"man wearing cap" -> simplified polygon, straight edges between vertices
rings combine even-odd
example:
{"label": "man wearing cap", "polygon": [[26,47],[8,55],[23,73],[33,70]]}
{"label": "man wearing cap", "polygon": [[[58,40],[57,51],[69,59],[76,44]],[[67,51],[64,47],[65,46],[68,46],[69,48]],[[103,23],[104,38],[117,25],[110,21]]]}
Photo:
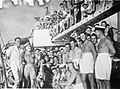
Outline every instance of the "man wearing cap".
{"label": "man wearing cap", "polygon": [[106,38],[104,34],[105,28],[101,26],[97,26],[95,29],[96,33],[98,37],[99,39],[100,37],[100,41],[98,45],[98,54],[97,59],[95,65],[95,76],[97,84],[98,89],[110,89],[110,81],[109,83],[110,78],[112,65],[112,61],[110,57],[111,55],[112,57],[115,53],[115,49],[112,44],[110,40],[107,38]]}
{"label": "man wearing cap", "polygon": [[90,82],[91,89],[94,89],[94,81],[93,77],[94,69],[94,63],[96,59],[96,54],[97,56],[94,45],[93,44],[90,40],[87,40],[87,38],[85,34],[86,33],[82,33],[80,36],[83,42],[82,46],[83,56],[82,54],[82,59],[80,61],[80,72],[82,76],[82,78],[84,89],[87,89],[87,84],[86,79],[88,74],[88,78]]}

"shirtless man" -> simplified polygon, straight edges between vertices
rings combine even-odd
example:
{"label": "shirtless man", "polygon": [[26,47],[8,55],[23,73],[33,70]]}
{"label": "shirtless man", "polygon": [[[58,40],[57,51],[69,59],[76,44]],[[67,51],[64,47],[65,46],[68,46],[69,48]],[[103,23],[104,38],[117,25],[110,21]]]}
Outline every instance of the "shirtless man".
{"label": "shirtless man", "polygon": [[[66,82],[59,84],[61,85],[65,85],[65,89],[84,89],[82,83],[81,78],[78,71],[75,70],[74,63],[70,63],[69,66],[69,68],[71,72],[71,76]],[[75,81],[75,85],[74,83]]]}
{"label": "shirtless man", "polygon": [[69,60],[75,63],[75,66],[77,70],[78,68],[79,62],[82,57],[82,50],[76,46],[77,41],[73,38],[70,42],[71,48],[69,55]]}
{"label": "shirtless man", "polygon": [[69,59],[70,49],[70,44],[68,43],[66,43],[65,46],[66,51],[64,55],[64,61],[65,65],[66,63],[72,61]]}
{"label": "shirtless man", "polygon": [[86,39],[88,38],[86,37],[85,33],[82,33],[80,36],[83,42],[82,47],[83,55],[81,60],[80,61],[80,72],[82,76],[82,78],[84,89],[87,89],[87,85],[86,80],[87,74],[90,82],[91,89],[94,89],[94,81],[93,77],[94,69],[94,63],[96,59],[96,54],[97,56],[95,49],[95,48],[92,42]]}
{"label": "shirtless man", "polygon": [[95,29],[97,35],[100,39],[100,41],[98,45],[98,55],[95,65],[95,76],[96,80],[98,89],[110,89],[110,81],[109,83],[111,73],[112,61],[110,57],[111,55],[112,57],[115,53],[115,50],[113,46],[113,45],[110,40],[105,37],[104,33],[105,29],[103,27],[99,26],[98,25]]}
{"label": "shirtless man", "polygon": [[[25,55],[24,56],[26,63],[24,71],[24,75],[27,80],[28,80],[30,76],[31,88],[33,88],[34,87],[35,81],[34,81],[36,78],[35,70],[33,65],[34,63],[33,57],[33,53],[31,51],[31,46],[29,44],[26,48]],[[28,87],[28,86],[27,85],[27,87]]]}

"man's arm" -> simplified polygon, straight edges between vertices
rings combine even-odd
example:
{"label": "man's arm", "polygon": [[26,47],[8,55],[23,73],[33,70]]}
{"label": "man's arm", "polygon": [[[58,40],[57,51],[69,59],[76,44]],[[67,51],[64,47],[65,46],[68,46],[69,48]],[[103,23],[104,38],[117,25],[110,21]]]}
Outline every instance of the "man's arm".
{"label": "man's arm", "polygon": [[89,44],[90,44],[91,51],[93,55],[94,60],[96,60],[97,54],[94,46],[92,42],[90,40]]}
{"label": "man's arm", "polygon": [[6,52],[6,56],[9,58],[11,54],[12,48],[13,47],[11,47],[7,49]]}
{"label": "man's arm", "polygon": [[106,42],[106,44],[110,51],[110,54],[114,55],[116,53],[115,49],[113,45],[109,39],[108,39],[104,42]]}
{"label": "man's arm", "polygon": [[72,54],[72,50],[70,50],[69,55],[69,60],[72,61],[73,59]]}
{"label": "man's arm", "polygon": [[74,73],[67,82],[63,83],[60,84],[62,85],[71,85],[77,76],[78,73]]}
{"label": "man's arm", "polygon": [[83,54],[82,50],[83,49],[79,49],[80,60],[82,57],[82,52]]}

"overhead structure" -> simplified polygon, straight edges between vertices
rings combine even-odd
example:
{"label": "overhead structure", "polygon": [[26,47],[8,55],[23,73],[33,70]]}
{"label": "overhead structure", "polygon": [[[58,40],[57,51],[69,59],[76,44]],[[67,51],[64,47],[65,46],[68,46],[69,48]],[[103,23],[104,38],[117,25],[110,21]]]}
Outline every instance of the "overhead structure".
{"label": "overhead structure", "polygon": [[7,7],[11,5],[9,4],[12,4],[16,6],[17,5],[24,5],[28,4],[30,6],[34,6],[34,3],[37,1],[38,2],[40,6],[45,4],[46,3],[50,2],[50,0],[0,0],[0,9],[3,8],[7,8]]}
{"label": "overhead structure", "polygon": [[84,19],[72,26],[68,29],[67,29],[61,33],[52,38],[52,40],[50,41],[55,42],[58,40],[62,40],[64,38],[69,38],[70,34],[74,31],[76,30],[78,33],[84,32],[87,26],[90,25],[92,26],[94,24],[112,15],[118,12],[119,10],[120,12],[120,2],[118,1],[119,2],[115,1],[117,2],[108,3],[106,6],[106,7],[101,8],[94,13],[94,15],[91,15]]}

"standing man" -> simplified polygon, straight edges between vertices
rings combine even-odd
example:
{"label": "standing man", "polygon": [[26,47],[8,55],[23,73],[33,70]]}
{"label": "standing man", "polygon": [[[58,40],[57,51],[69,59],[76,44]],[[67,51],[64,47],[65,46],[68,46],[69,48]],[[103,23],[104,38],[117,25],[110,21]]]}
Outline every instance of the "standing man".
{"label": "standing man", "polygon": [[85,33],[82,33],[80,36],[83,42],[82,46],[83,44],[82,48],[84,49],[82,49],[83,53],[82,59],[80,61],[80,72],[82,76],[82,78],[84,89],[87,89],[87,85],[86,80],[87,74],[90,82],[91,89],[94,89],[94,81],[93,77],[94,69],[94,63],[96,59],[96,54],[97,56],[95,49],[95,48],[92,42],[86,39],[88,38],[86,37]]}
{"label": "standing man", "polygon": [[97,50],[98,40],[97,39],[97,35],[93,33],[91,36],[91,41],[92,41],[94,45],[96,50]]}
{"label": "standing man", "polygon": [[[24,70],[24,74],[25,78],[29,81],[29,77],[30,78],[30,82],[31,88],[34,88],[35,87],[35,83],[36,75],[34,65],[33,67],[34,61],[34,57],[33,59],[34,55],[31,51],[31,46],[29,45],[31,44],[27,45],[26,50],[24,56],[26,63]],[[27,88],[29,87],[28,85]],[[27,84],[26,83],[26,85],[27,85]]]}
{"label": "standing man", "polygon": [[78,70],[78,66],[79,62],[82,57],[82,50],[76,46],[76,42],[77,43],[75,39],[73,38],[70,42],[71,48],[69,56],[69,60],[75,63],[75,66]]}
{"label": "standing man", "polygon": [[70,58],[69,60],[70,48],[70,44],[68,43],[65,44],[66,54],[65,52],[64,57],[65,55],[64,60],[65,65],[67,62],[71,62]]}
{"label": "standing man", "polygon": [[51,15],[50,14],[50,12],[48,7],[46,7],[46,11],[45,16]]}
{"label": "standing man", "polygon": [[97,36],[100,38],[100,41],[98,45],[98,55],[95,65],[95,76],[97,83],[97,85],[98,89],[110,89],[110,81],[109,83],[110,78],[112,65],[112,61],[110,57],[111,55],[112,57],[115,53],[115,47],[114,49],[113,45],[109,39],[105,37],[104,33],[105,29],[105,28],[101,26],[98,26],[95,28]]}
{"label": "standing man", "polygon": [[22,59],[21,61],[21,55],[20,48],[21,38],[20,37],[16,37],[15,40],[15,45],[14,46],[9,48],[6,52],[7,57],[10,59],[10,65],[15,81],[15,83],[13,87],[16,88],[17,88],[21,78],[21,73],[20,68]]}

